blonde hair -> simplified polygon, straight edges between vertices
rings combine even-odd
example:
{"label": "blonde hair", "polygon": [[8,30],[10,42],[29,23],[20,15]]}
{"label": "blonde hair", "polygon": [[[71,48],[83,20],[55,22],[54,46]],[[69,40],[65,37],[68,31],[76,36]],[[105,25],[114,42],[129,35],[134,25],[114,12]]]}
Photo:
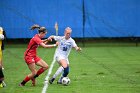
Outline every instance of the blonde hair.
{"label": "blonde hair", "polygon": [[70,27],[66,27],[65,30],[66,32],[68,30],[72,32],[72,29]]}

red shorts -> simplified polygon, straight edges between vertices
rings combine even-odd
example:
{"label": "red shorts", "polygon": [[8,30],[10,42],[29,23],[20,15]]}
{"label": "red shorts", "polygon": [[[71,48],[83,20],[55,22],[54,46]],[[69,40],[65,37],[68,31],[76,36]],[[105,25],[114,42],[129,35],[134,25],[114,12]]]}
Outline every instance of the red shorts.
{"label": "red shorts", "polygon": [[24,59],[27,64],[36,63],[41,60],[41,58],[37,56],[25,56]]}

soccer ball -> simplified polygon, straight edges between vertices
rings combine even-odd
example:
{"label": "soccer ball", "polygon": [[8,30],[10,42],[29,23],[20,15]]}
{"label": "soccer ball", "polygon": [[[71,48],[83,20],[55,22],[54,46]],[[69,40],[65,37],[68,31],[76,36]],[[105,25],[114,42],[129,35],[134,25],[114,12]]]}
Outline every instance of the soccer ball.
{"label": "soccer ball", "polygon": [[68,77],[64,77],[62,80],[62,84],[65,85],[69,85],[70,83],[70,79]]}

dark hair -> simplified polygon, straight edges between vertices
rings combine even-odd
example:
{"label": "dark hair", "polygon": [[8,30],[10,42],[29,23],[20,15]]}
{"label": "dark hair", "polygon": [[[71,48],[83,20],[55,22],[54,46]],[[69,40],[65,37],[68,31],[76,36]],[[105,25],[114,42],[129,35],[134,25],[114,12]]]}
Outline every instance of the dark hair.
{"label": "dark hair", "polygon": [[38,29],[39,34],[40,33],[43,32],[43,33],[47,32],[46,28],[44,27],[40,27],[40,26],[36,24],[32,26],[31,25],[31,30]]}

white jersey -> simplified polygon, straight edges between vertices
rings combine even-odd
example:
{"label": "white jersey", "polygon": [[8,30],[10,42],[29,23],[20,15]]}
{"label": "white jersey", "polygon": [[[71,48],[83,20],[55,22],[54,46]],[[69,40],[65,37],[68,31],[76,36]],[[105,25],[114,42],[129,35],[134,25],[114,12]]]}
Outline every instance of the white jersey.
{"label": "white jersey", "polygon": [[58,46],[55,53],[56,56],[62,56],[66,58],[68,57],[72,47],[76,47],[77,45],[73,39],[71,37],[67,40],[66,41],[65,36],[54,36],[55,41],[59,42]]}

